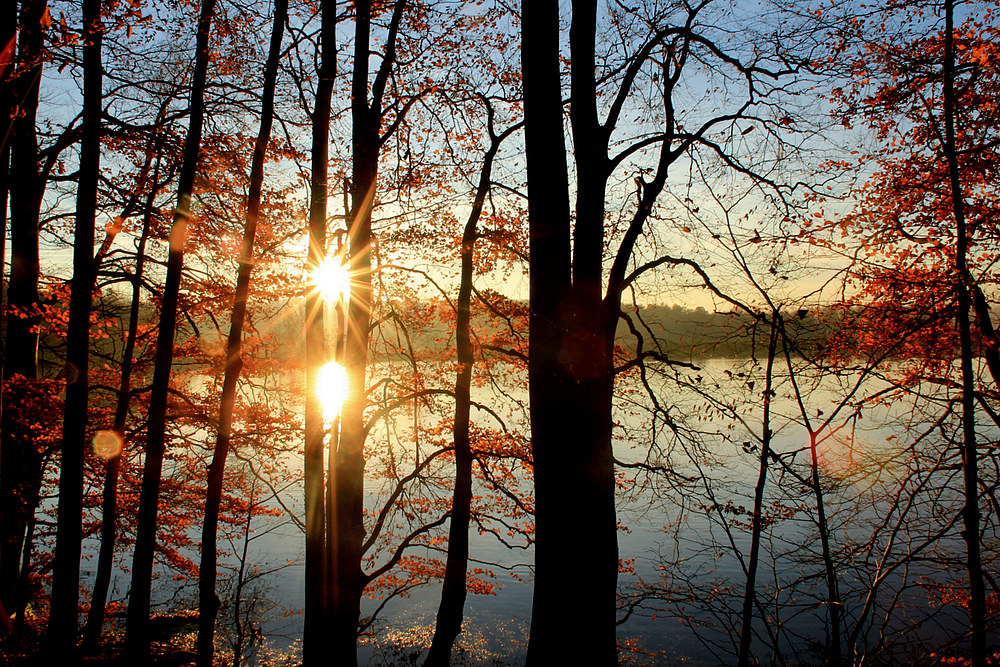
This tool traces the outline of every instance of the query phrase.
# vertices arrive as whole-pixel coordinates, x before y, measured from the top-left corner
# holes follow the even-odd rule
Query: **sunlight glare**
[[[316,290],[318,290],[322,299],[328,302],[340,299],[347,299],[350,292],[350,275],[347,267],[336,259],[329,258],[324,260],[310,273],[310,280]]]
[[[331,361],[324,365],[318,373],[316,390],[318,399],[322,407],[325,422],[332,422],[339,414],[343,403],[346,399],[348,392],[348,380],[346,370],[338,363]]]

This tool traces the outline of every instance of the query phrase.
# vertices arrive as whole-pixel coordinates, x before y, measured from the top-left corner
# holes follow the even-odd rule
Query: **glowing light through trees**
[[[344,367],[336,362],[331,361],[324,365],[320,370],[317,377],[316,390],[317,397],[322,407],[325,422],[332,422],[339,414],[348,393],[348,378]]]
[[[341,263],[338,258],[326,258],[315,269],[310,272],[309,279],[314,289],[318,291],[322,299],[328,303],[339,299],[347,299],[350,293],[350,274],[347,266]]]

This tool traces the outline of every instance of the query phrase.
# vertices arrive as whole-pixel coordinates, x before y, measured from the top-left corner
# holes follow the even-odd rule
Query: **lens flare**
[[[350,274],[347,266],[334,259],[324,259],[310,274],[310,281],[324,301],[333,301],[339,299],[346,299],[350,292]]]
[[[107,460],[115,457],[121,454],[123,447],[123,439],[116,431],[107,430],[96,431],[92,441],[94,452],[99,456]]]
[[[324,419],[329,422],[336,418],[339,414],[343,403],[346,399],[348,392],[348,378],[345,369],[339,364],[335,362],[328,362],[319,371],[317,378],[316,393],[324,414]]]

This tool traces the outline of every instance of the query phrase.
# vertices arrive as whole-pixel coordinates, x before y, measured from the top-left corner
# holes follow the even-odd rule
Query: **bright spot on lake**
[[[324,418],[328,422],[333,420],[339,413],[348,393],[348,380],[346,371],[340,364],[330,361],[319,370],[316,387],[317,397],[322,407]]]
[[[99,456],[107,460],[116,456],[120,455],[123,448],[123,439],[116,431],[107,430],[96,431],[92,441],[94,452]]]

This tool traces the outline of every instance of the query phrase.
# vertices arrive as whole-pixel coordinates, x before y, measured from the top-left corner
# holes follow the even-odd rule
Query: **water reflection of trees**
[[[641,616],[678,619],[707,655],[725,663],[740,653],[746,589],[754,532],[759,530],[760,548],[750,630],[756,657],[775,664],[830,662],[930,662],[963,642],[968,600],[961,520],[961,463],[956,441],[961,432],[955,387],[948,383],[902,384],[910,369],[885,349],[873,356],[835,360],[801,354],[790,337],[770,353],[764,336],[755,356],[746,359],[702,360],[694,367],[650,363],[633,381],[644,386],[649,401],[641,407],[632,389],[625,393],[635,425],[622,428],[633,442],[648,432],[652,438],[641,459],[621,461],[634,483],[627,486],[627,507],[665,513],[670,518],[657,551],[621,589],[620,622]],[[994,506],[997,459],[989,454],[982,478],[984,504]],[[998,543],[995,522],[988,521],[981,536],[986,562],[996,562]],[[778,357],[773,369],[773,397],[765,421],[768,358]],[[777,311],[761,318],[762,329],[781,323],[786,315]],[[996,429],[983,434],[984,452],[995,452]],[[763,470],[764,493],[755,506],[754,489]]]

